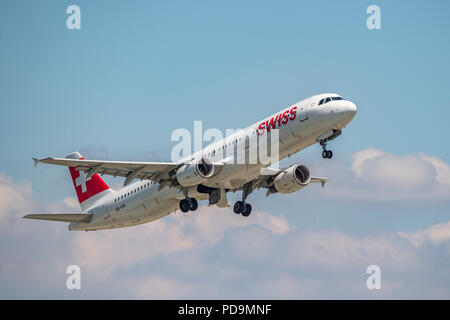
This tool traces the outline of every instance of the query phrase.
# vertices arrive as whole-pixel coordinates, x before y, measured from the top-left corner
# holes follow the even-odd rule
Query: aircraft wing
[[[169,179],[171,171],[178,168],[181,164],[169,162],[133,162],[115,161],[93,160],[46,157],[48,158],[39,159],[33,158],[35,165],[42,163],[71,167],[75,167],[76,170],[86,172],[88,178],[96,173],[103,175],[117,176],[126,177],[124,185],[130,184],[133,179],[144,179],[158,182],[162,180]]]
[[[242,187],[238,188],[232,191],[234,192],[238,190],[243,190],[244,193],[249,194],[255,189],[264,188],[268,189],[266,196],[270,195],[270,188],[273,186],[274,178],[285,169],[277,169],[268,167],[262,169],[260,176],[249,182]],[[328,180],[328,178],[311,176],[310,183],[321,183],[322,189]]]
[[[31,219],[48,220],[52,221],[69,222],[89,222],[92,216],[92,214],[30,214],[23,217],[24,218]]]

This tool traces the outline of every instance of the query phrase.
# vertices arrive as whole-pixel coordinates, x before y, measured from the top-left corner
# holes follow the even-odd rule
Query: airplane
[[[66,214],[29,214],[22,218],[67,222],[69,231],[92,231],[133,226],[156,220],[180,209],[184,214],[198,209],[198,200],[208,200],[210,206],[215,205],[221,208],[229,207],[227,196],[228,192],[242,191],[242,198],[234,203],[233,212],[248,218],[252,210],[252,205],[245,200],[256,189],[265,188],[267,196],[274,193],[286,194],[298,191],[311,183],[321,183],[323,189],[328,178],[312,176],[305,165],[299,164],[280,169],[271,167],[271,162],[263,162],[257,156],[257,161],[250,162],[247,155],[257,149],[278,129],[278,159],[281,160],[319,142],[322,149],[322,158],[331,159],[333,155],[332,151],[327,149],[327,143],[341,135],[342,131],[353,119],[357,111],[356,104],[334,93],[324,93],[302,100],[268,117],[207,146],[207,147],[176,162],[142,162],[86,160],[77,150],[64,158],[53,158],[33,159],[36,164],[43,163],[68,167],[78,198],[82,213]],[[99,175],[125,177],[124,186],[116,191],[110,188]],[[236,163],[237,150],[245,151],[244,163]],[[249,140],[256,141],[250,145]]]

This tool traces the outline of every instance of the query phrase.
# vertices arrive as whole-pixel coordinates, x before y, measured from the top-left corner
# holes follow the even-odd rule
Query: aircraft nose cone
[[[356,105],[352,102],[348,100],[345,106],[342,110],[346,117],[350,118],[348,119],[353,119],[353,118],[356,114],[357,113],[357,109]]]
[[[357,106],[352,102],[351,103],[351,112],[354,114],[356,114],[357,110]]]

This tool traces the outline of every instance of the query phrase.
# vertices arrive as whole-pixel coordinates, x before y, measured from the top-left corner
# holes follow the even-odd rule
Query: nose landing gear
[[[333,156],[333,152],[329,150],[326,149],[327,143],[328,142],[336,138],[342,134],[342,131],[339,129],[332,129],[334,130],[330,130],[319,137],[318,137],[316,141],[319,142],[319,143],[323,150],[322,153],[322,157],[325,159],[331,159]]]
[[[326,148],[327,144],[327,140],[325,139],[323,139],[319,141],[319,142],[322,147],[323,151],[322,152],[322,157],[325,159],[331,159],[333,155],[333,152],[331,150],[327,150]]]

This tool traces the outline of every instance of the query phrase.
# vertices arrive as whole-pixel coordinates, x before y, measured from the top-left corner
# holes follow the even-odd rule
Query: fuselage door
[[[302,122],[308,120],[307,108],[308,104],[306,103],[302,103],[297,106],[297,110],[299,121]]]

